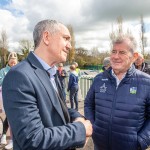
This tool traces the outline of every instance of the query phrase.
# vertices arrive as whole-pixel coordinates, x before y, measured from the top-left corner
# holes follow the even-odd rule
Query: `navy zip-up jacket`
[[[92,135],[96,150],[138,150],[139,147],[144,150],[150,145],[150,77],[149,75],[138,70],[133,66],[127,71],[126,75],[119,85],[116,89],[116,82],[115,78],[111,74],[111,68],[108,70],[103,72],[96,76],[92,85],[89,90],[85,100],[85,117],[91,121],[93,125],[93,135]]]
[[[70,89],[76,86],[78,86],[78,74],[74,71],[70,73],[69,77],[69,81],[67,91],[68,91],[72,90]]]

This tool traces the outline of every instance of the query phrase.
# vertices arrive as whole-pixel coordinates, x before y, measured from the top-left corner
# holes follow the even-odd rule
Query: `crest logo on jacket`
[[[137,90],[137,87],[131,87],[130,90],[131,95],[132,94],[136,94]]]
[[[100,87],[100,91],[101,93],[105,93],[107,88],[105,85],[105,83]]]

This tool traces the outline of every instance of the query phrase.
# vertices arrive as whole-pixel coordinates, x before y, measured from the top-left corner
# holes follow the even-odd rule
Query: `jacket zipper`
[[[108,144],[109,145],[108,148],[109,148],[109,150],[112,150],[112,119],[113,119],[114,109],[116,105],[116,97],[117,97],[117,92],[119,87],[121,86],[122,83],[122,81],[120,82],[120,84],[118,85],[118,87],[117,87],[117,85],[115,85],[115,88],[117,87],[117,89],[115,89],[115,94],[113,98],[113,102],[112,103],[111,115],[110,115],[110,125],[109,125],[109,138],[108,138]]]

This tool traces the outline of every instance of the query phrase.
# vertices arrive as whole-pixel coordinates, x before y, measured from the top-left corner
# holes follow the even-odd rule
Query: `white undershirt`
[[[119,80],[119,79],[114,72],[112,68],[112,75],[116,80],[116,86],[117,84],[116,89],[117,89],[120,83],[125,77],[127,72],[123,75],[121,80]]]

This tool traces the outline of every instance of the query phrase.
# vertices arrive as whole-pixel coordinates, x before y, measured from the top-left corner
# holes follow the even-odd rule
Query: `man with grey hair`
[[[110,57],[105,57],[103,61],[103,65],[101,71],[100,69],[100,73],[105,71],[106,70],[110,67]]]
[[[70,42],[71,38],[69,31],[64,25],[54,20],[42,20],[35,26],[33,34],[35,48],[34,52],[31,52],[27,58],[27,59],[18,64],[17,66],[12,68],[5,78],[3,84],[3,95],[5,111],[12,129],[13,136],[14,150],[63,150],[74,149],[77,147],[83,147],[85,143],[87,138],[92,135],[92,124],[74,109],[68,109],[63,99],[62,87],[57,76],[55,64],[57,64],[61,62],[65,62],[71,46]]]
[[[136,60],[134,64],[136,69],[137,69],[148,74],[150,74],[150,69],[147,63],[145,61],[144,63],[144,58],[143,54],[139,53],[138,56],[138,58]]]
[[[128,35],[123,35],[118,37],[113,41],[113,45],[110,56],[111,67],[107,70],[100,74],[96,76],[90,89],[87,94],[85,101],[85,114],[86,118],[90,120],[93,126],[93,138],[95,150],[145,150],[150,144],[150,76],[136,69],[133,64],[138,57],[138,53],[136,51],[136,44],[134,38]]]

